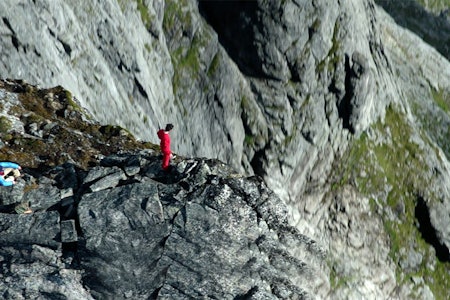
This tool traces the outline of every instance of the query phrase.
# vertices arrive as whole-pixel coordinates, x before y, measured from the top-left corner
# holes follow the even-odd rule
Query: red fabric
[[[169,169],[170,157],[171,157],[170,142],[170,137],[169,133],[162,129],[160,129],[157,133],[158,136],[161,141],[160,140],[160,145],[161,151],[163,154],[162,165],[162,169],[166,171]]]
[[[166,171],[169,169],[170,158],[171,154],[164,153],[163,155],[162,164],[162,169]]]
[[[171,153],[170,146],[170,138],[169,133],[165,131],[162,129],[160,129],[157,133],[158,136],[161,141],[160,142],[160,146],[162,153],[166,154],[166,153],[170,154]]]

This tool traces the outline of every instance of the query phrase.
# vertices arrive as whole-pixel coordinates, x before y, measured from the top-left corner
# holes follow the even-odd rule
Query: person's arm
[[[9,168],[20,169],[20,167],[17,163],[9,162],[0,162],[0,167],[5,168]]]

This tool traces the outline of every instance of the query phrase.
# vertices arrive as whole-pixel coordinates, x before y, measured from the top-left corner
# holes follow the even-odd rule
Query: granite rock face
[[[423,6],[417,1],[404,1],[402,2],[396,1],[376,0],[375,2],[385,9],[393,18],[395,22],[403,27],[407,28],[419,36],[423,40],[438,50],[442,55],[448,59],[450,59],[450,8],[448,2],[444,1],[425,1],[425,6]]]
[[[288,223],[288,206],[257,176],[246,177],[237,173],[229,166],[219,160],[178,156],[173,160],[170,173],[162,171],[160,150],[154,145],[139,142],[119,128],[101,126],[61,87],[44,90],[20,81],[0,80],[2,157],[21,162],[23,175],[14,186],[0,188],[0,229],[1,233],[0,256],[0,296],[4,299],[174,299],[192,298],[221,299],[313,299],[320,289],[328,290],[329,283],[326,274],[326,249]],[[28,215],[14,208],[25,203],[34,211]],[[59,164],[61,157],[66,163]]]
[[[36,170],[47,170],[68,163],[85,170],[94,168],[89,176],[80,178],[75,168],[63,168],[68,184],[61,191],[45,185],[36,189],[48,191],[48,199],[36,199],[35,205],[46,209],[63,194],[67,218],[78,209],[74,191],[81,185],[90,186],[86,193],[96,193],[121,184],[129,178],[141,175],[139,160],[135,157],[124,166],[97,167],[98,161],[124,149],[141,148],[141,144],[126,138],[128,129],[141,140],[157,142],[155,130],[167,122],[174,122],[173,150],[181,156],[219,158],[239,173],[260,176],[270,189],[288,204],[288,222],[329,250],[330,255],[322,272],[330,280],[317,291],[318,298],[347,299],[421,298],[429,299],[446,297],[450,279],[447,273],[450,242],[448,227],[450,185],[448,130],[449,124],[450,67],[446,50],[448,35],[448,17],[422,13],[406,15],[413,0],[405,4],[392,1],[229,1],[83,1],[71,2],[6,0],[0,3],[1,77],[24,79],[34,85],[6,84],[20,96],[0,90],[0,97],[8,97],[1,111],[10,128],[1,143],[3,158],[16,157],[22,148],[34,145],[33,154],[43,149],[34,159],[26,156],[19,159],[29,162],[30,176],[42,178]],[[10,116],[10,108],[25,96],[39,94],[35,84],[48,88],[47,102],[36,108],[52,112],[37,120],[32,115]],[[86,117],[78,108],[83,106],[101,123],[84,138],[79,132],[88,130],[75,120]],[[67,222],[64,240],[75,240],[72,223]],[[44,140],[59,146],[65,140],[68,146],[52,151]],[[69,100],[79,100],[79,107],[68,105]],[[61,85],[71,91],[70,95],[56,85]],[[104,124],[120,124],[122,128]],[[65,138],[57,134],[63,129]],[[416,22],[423,17],[427,22]]]
[[[9,189],[21,189],[15,193],[22,199],[27,197],[35,213],[23,215],[0,213],[0,226],[2,233],[1,257],[2,279],[0,290],[3,299],[24,299],[44,297],[50,299],[157,299],[208,298],[235,299],[241,297],[248,299],[312,299],[320,285],[328,283],[321,270],[326,252],[312,240],[287,223],[287,207],[257,177],[245,178],[236,174],[220,161],[178,158],[170,174],[161,174],[160,159],[156,152],[143,150],[135,153],[123,153],[105,157],[96,167],[84,172],[67,163],[34,179],[40,187],[29,197],[29,191],[17,185]],[[48,195],[48,190],[59,190],[68,184],[73,190],[73,209],[64,204],[66,199],[61,196],[46,208],[37,202]],[[134,175],[124,175],[128,161],[136,161],[138,170]],[[79,183],[70,182],[63,174],[74,170]],[[2,204],[7,202],[7,187],[2,192]],[[28,177],[21,184],[27,188],[32,178]],[[110,184],[98,185],[101,180]]]
[[[164,105],[172,98],[171,78],[173,73],[161,30],[161,24],[164,6],[159,1],[147,6],[152,21],[145,25],[142,22],[134,1],[103,1],[98,2],[86,1],[77,2],[45,1],[36,2],[28,1],[4,1],[0,4],[1,18],[0,36],[3,55],[0,62],[2,77],[21,79],[46,87],[63,86],[81,101],[82,106],[88,108],[102,124],[113,124],[132,129],[140,138],[148,140],[159,122],[168,122],[162,117],[174,111],[173,104]],[[160,51],[149,51],[153,46],[161,47]],[[147,25],[152,32],[147,31]],[[168,66],[162,69],[158,66]]]

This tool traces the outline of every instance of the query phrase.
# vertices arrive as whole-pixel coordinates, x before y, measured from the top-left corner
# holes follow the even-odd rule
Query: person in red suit
[[[171,124],[167,124],[165,128],[166,129],[159,129],[157,133],[158,136],[160,140],[160,148],[163,155],[162,164],[162,168],[165,172],[169,171],[169,165],[172,155],[170,147],[170,137],[169,132],[175,127]]]

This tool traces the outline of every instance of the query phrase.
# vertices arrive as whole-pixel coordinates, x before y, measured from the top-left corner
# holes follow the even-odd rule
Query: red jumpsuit
[[[168,171],[171,154],[170,145],[170,137],[169,132],[162,129],[160,129],[157,133],[158,136],[161,141],[160,144],[161,151],[163,155],[162,165],[162,169],[166,171]]]

